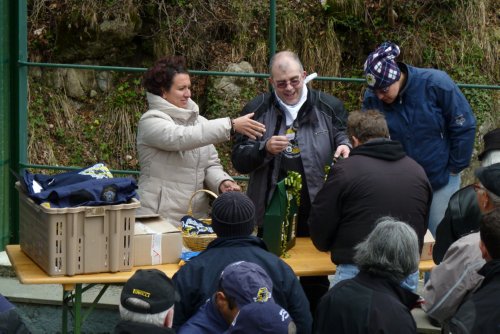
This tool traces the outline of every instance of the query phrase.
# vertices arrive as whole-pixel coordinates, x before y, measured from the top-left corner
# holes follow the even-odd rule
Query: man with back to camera
[[[270,76],[269,81],[274,91],[262,94],[247,103],[240,115],[254,113],[254,120],[265,125],[266,131],[262,137],[254,140],[242,135],[236,135],[232,153],[232,162],[237,172],[249,174],[248,195],[256,206],[256,219],[258,227],[262,227],[266,207],[273,195],[277,183],[287,177],[288,170],[300,173],[302,177],[302,184],[298,214],[297,236],[309,236],[307,221],[311,203],[324,182],[325,171],[330,165],[334,157],[349,157],[350,143],[344,131],[347,117],[347,113],[341,101],[331,95],[306,87],[306,73],[300,60],[296,54],[290,51],[283,51],[275,54],[271,59],[269,68]],[[299,278],[311,305],[311,310],[313,313],[320,297],[328,290],[329,285],[328,276],[312,276]]]
[[[253,262],[263,268],[273,282],[273,300],[288,311],[295,322],[299,333],[310,333],[312,329],[312,317],[309,307],[309,303],[295,274],[288,264],[274,254],[267,251],[265,243],[258,237],[252,235],[255,225],[255,207],[253,203],[243,192],[225,192],[214,200],[212,207],[212,228],[218,237],[208,245],[207,249],[183,265],[172,278],[180,295],[180,301],[176,303],[174,325],[176,329],[182,325],[216,292],[218,278],[225,267],[233,262],[242,261]]]
[[[296,327],[288,312],[276,303],[252,303],[244,306],[238,313],[232,324],[224,334],[253,334],[257,333],[262,334],[296,334],[297,332]]]
[[[121,292],[119,308],[121,320],[116,326],[113,333],[118,334],[130,334],[135,333],[139,334],[152,333],[176,333],[172,328],[174,313],[174,304],[179,297],[172,281],[166,274],[159,270],[155,269],[139,269],[133,274],[125,284]]]
[[[354,263],[360,268],[360,272],[353,278],[344,280],[332,287],[322,299],[315,316],[313,333],[318,334],[343,334],[401,333],[415,334],[417,329],[415,321],[410,311],[416,304],[420,296],[402,287],[401,282],[409,275],[418,269],[420,255],[417,236],[414,229],[407,224],[390,217],[381,217],[374,228],[362,242],[355,247]]]
[[[243,308],[250,304],[276,304],[272,298],[273,284],[271,279],[262,267],[254,263],[245,261],[239,261],[226,266],[218,279],[217,290],[198,310],[185,324],[178,329],[177,334],[219,334],[225,332],[236,319]],[[256,328],[248,328],[249,333]],[[284,314],[288,315],[285,310]]]
[[[474,145],[476,121],[468,101],[455,83],[445,72],[434,69],[419,68],[394,60],[400,53],[399,46],[391,42],[385,42],[368,56],[364,64],[364,71],[368,88],[365,92],[362,109],[376,109],[384,113],[392,139],[401,142],[407,154],[423,167],[433,188],[433,199],[429,219],[429,229],[435,238],[436,230],[443,217],[450,198],[460,187],[460,172],[469,165]]]
[[[352,140],[354,146],[348,159],[341,160],[332,166],[328,177],[313,203],[309,223],[311,238],[316,248],[322,251],[330,251],[332,260],[336,265],[336,272],[333,280],[333,284],[356,275],[360,271],[354,262],[355,246],[359,243],[372,231],[375,221],[381,217],[390,215],[408,223],[415,229],[419,242],[419,249],[422,249],[424,236],[426,231],[430,204],[432,199],[432,189],[422,167],[406,155],[400,143],[389,138],[389,131],[383,114],[377,111],[371,110],[365,112],[353,111],[348,115],[347,132]],[[410,289],[415,290],[418,284],[418,272],[414,272],[407,282]]]

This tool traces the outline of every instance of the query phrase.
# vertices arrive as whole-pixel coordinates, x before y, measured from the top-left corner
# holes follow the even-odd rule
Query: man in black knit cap
[[[253,203],[245,194],[238,192],[226,192],[214,200],[212,208],[212,226],[217,236],[202,253],[185,264],[173,277],[177,289],[180,295],[180,301],[175,304],[174,328],[178,328],[188,320],[217,290],[218,278],[225,267],[233,262],[244,261],[256,263],[264,269],[273,282],[273,290],[272,294],[274,301],[288,311],[295,322],[298,333],[311,333],[312,327],[312,318],[309,308],[309,303],[299,282],[292,269],[277,256],[267,251],[265,244],[260,238],[252,235],[255,225],[255,208]]]

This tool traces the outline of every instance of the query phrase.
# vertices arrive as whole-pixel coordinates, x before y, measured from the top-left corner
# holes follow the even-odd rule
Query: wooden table
[[[109,285],[113,283],[125,283],[133,274],[138,269],[152,268],[153,266],[138,266],[129,271],[110,273],[83,274],[71,276],[49,276],[20,249],[20,245],[6,245],[6,252],[19,280],[23,284],[60,284],[63,288],[63,318],[62,331],[66,334],[68,325],[68,310],[72,306],[74,319],[74,333],[80,333],[81,325],[85,319],[97,304]],[[329,253],[317,251],[309,238],[297,238],[295,247],[288,251],[289,257],[283,259],[294,271],[297,276],[314,276],[331,275],[335,273],[335,265],[331,262]],[[96,284],[103,284],[104,286],[90,307],[86,314],[82,314],[82,294]],[[167,273],[167,277],[172,277],[179,268],[179,264],[162,264],[153,267]],[[419,271],[430,271],[434,265],[432,260],[420,261]]]

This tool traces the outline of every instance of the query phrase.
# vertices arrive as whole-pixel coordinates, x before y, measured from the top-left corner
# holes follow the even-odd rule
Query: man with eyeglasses
[[[442,333],[447,333],[450,320],[464,301],[475,291],[479,288],[484,278],[480,270],[485,263],[479,247],[480,234],[477,230],[464,236],[453,242],[446,252],[441,263],[432,270],[429,281],[425,284],[423,295],[425,301],[421,306],[430,318],[439,322],[443,329]],[[475,190],[477,203],[482,217],[500,207],[500,163],[496,163],[489,166],[476,169],[475,173],[479,181],[471,187]]]
[[[385,42],[367,57],[364,66],[364,71],[368,88],[365,92],[362,110],[376,109],[384,113],[389,127],[391,139],[401,142],[407,154],[423,167],[433,188],[433,198],[429,219],[429,229],[435,238],[437,227],[443,217],[450,198],[460,187],[460,172],[469,165],[474,145],[476,121],[468,101],[454,82],[445,72],[436,69],[418,68],[394,60],[400,53],[399,46],[391,42]]]
[[[342,102],[338,99],[323,92],[308,88],[306,84],[306,73],[301,62],[295,53],[283,50],[272,57],[269,68],[271,75],[269,79],[273,91],[258,96],[246,104],[240,115],[254,113],[254,119],[265,125],[266,131],[263,137],[254,140],[242,135],[236,135],[232,153],[232,162],[237,171],[250,176],[247,193],[255,204],[257,225],[262,227],[266,207],[273,194],[277,183],[287,176],[288,171],[296,171],[302,175],[302,184],[298,219],[297,236],[309,236],[307,221],[312,201],[324,183],[325,172],[331,164],[334,157],[348,157],[351,146],[348,138],[345,133],[347,114]],[[313,311],[319,298],[328,290],[329,284],[327,277],[300,278]],[[305,282],[310,279],[310,284]]]

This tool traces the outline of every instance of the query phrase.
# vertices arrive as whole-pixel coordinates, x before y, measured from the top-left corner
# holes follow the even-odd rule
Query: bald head
[[[291,106],[296,104],[301,99],[306,73],[303,69],[302,64],[296,54],[290,51],[282,51],[273,56],[270,62],[270,76],[269,80],[277,95],[281,100],[284,103]]]
[[[276,74],[273,72],[285,72],[293,68],[298,67],[298,70],[302,72],[303,70],[303,66],[298,56],[294,52],[288,51],[282,51],[277,53],[271,58],[269,66],[269,71],[272,77]]]

